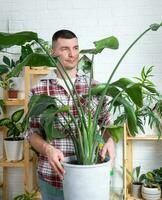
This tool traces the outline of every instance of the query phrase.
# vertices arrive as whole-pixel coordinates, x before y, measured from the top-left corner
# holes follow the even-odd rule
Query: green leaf
[[[24,109],[19,109],[21,110],[18,110],[12,114],[11,118],[13,122],[18,122],[20,120],[24,113]]]
[[[55,128],[53,124],[57,117],[55,117],[57,113],[61,113],[68,112],[69,110],[69,106],[65,106],[67,105],[60,107],[61,108],[54,107],[50,107],[45,110],[41,115],[40,117],[41,123],[45,130],[45,132],[47,136],[48,140],[50,140],[58,138],[62,138],[66,137],[67,134],[64,134],[63,131],[59,131],[59,130]]]
[[[83,72],[88,73],[91,71],[92,65],[92,61],[85,55],[83,56],[82,57],[79,61],[78,66],[78,68],[82,70]]]
[[[0,126],[6,126],[10,123],[13,122],[8,118],[4,118],[0,120]]]
[[[137,177],[138,178],[140,174],[140,171],[141,167],[139,166],[138,165],[135,169]]]
[[[94,43],[96,48],[92,49],[88,49],[82,50],[79,52],[82,54],[96,54],[100,53],[106,48],[114,49],[118,49],[119,45],[119,43],[116,37],[112,36],[111,37],[105,38],[101,40],[95,41]]]
[[[91,95],[102,95],[102,93],[104,90],[106,86],[106,84],[97,84],[97,85],[91,88]],[[110,85],[106,94],[109,96],[113,97],[117,96],[120,92],[120,90],[114,86],[112,85]]]
[[[122,78],[117,81],[112,83],[111,85],[113,85],[123,89],[128,95],[131,99],[138,107],[142,107],[143,105],[143,100],[142,89],[141,84],[135,83],[129,79],[125,78]]]
[[[32,53],[30,54],[20,63],[8,74],[8,78],[15,77],[13,76],[18,76],[19,74],[22,70],[24,66],[33,66],[37,67],[44,66],[53,67],[57,66],[55,65],[54,64],[51,60],[48,55],[44,54]]]
[[[150,27],[152,31],[157,31],[160,27],[161,25],[162,27],[162,24],[161,24],[153,23],[155,24],[151,24]]]
[[[102,135],[98,134],[97,133],[95,138],[96,140],[99,144],[104,144],[105,143],[103,138]]]
[[[8,66],[10,66],[10,59],[8,57],[4,56],[3,57],[3,62]]]
[[[97,51],[100,51],[102,48],[102,50],[106,48],[114,49],[118,49],[119,45],[118,39],[116,37],[112,36],[111,37],[105,38],[94,42],[95,46]]]
[[[134,175],[133,177],[133,172],[129,171],[126,167],[126,171],[128,175],[132,178],[132,182],[135,182]]]
[[[30,100],[29,103],[28,107],[28,112],[26,116],[27,118],[31,118],[38,117],[46,108],[50,106],[57,107],[56,103],[53,97],[48,96],[48,95],[43,94],[41,95],[33,95]]]
[[[24,130],[23,124],[22,123],[18,123],[17,125],[16,123],[16,129],[17,127],[18,131],[22,133]]]
[[[80,54],[95,54],[99,53],[103,50],[100,50],[100,52],[96,52],[98,51],[94,48],[95,49],[85,49],[80,51]]]
[[[143,106],[143,102],[142,87],[139,85],[141,84],[135,84],[130,87],[126,89],[127,94],[128,94],[131,99],[137,106],[141,108]]]
[[[124,129],[123,126],[119,125],[118,126],[114,125],[110,126],[106,128],[115,142],[118,143],[121,139],[123,136]]]
[[[9,70],[7,65],[0,65],[0,75],[7,73]]]
[[[6,109],[5,104],[3,100],[4,99],[0,99],[0,109],[1,107],[0,113],[1,115],[1,110],[4,114],[6,111]]]
[[[154,93],[158,93],[156,89],[157,88],[155,88],[151,86],[146,85],[148,86],[144,85],[142,85],[142,87],[143,87],[149,91],[149,92]]]
[[[26,42],[30,42],[34,40],[37,41],[38,39],[37,33],[32,32],[28,31],[24,31],[24,32],[10,33],[6,33],[0,32],[0,50],[6,48],[8,48],[15,45],[21,46],[25,44]]]
[[[120,88],[125,89],[134,84],[134,82],[127,78],[120,78],[120,79],[110,84],[116,86]]]
[[[126,100],[123,98],[119,98],[118,100],[124,107],[125,112],[126,116],[126,118],[128,126],[129,131],[132,136],[135,136],[137,132],[137,120],[134,109],[130,103]]]

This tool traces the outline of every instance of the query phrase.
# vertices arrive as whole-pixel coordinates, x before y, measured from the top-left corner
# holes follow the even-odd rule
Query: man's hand
[[[104,145],[101,151],[100,155],[103,161],[105,158],[107,152],[110,158],[111,163],[111,167],[113,167],[115,159],[115,143],[111,137],[110,137]]]
[[[57,174],[59,175],[60,179],[63,179],[65,172],[65,171],[62,165],[61,166],[61,161],[65,160],[64,159],[64,156],[62,152],[58,149],[57,149],[50,145],[47,145],[45,148],[45,153],[48,158],[48,161],[49,163]]]

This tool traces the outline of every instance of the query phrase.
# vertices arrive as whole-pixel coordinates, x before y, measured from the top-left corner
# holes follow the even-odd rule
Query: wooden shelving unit
[[[133,150],[132,145],[133,141],[157,141],[158,139],[159,138],[155,135],[148,135],[132,137],[128,135],[127,128],[125,124],[124,129],[124,143],[123,154],[124,172],[124,200],[141,200],[143,199],[136,198],[131,196],[131,189],[130,187],[131,181],[129,176],[127,176],[126,169],[129,169],[127,170],[132,171],[133,167]],[[159,139],[162,140],[162,137]]]
[[[0,167],[3,168],[3,177],[2,184],[0,181],[0,186],[2,189],[2,199],[4,200],[8,200],[8,186],[7,188],[8,183],[7,182],[8,168],[23,168],[24,170],[24,191],[30,191],[29,179],[30,177],[29,169],[30,165],[30,161],[32,161],[33,171],[33,176],[32,180],[34,189],[37,188],[36,173],[35,174],[36,168],[36,159],[35,155],[32,159],[30,159],[29,152],[30,147],[28,142],[26,140],[24,143],[24,159],[20,161],[11,162],[7,161],[5,155],[5,151],[3,154],[3,159],[0,160]],[[11,107],[21,106],[25,108],[25,112],[27,112],[27,104],[28,106],[30,88],[35,84],[40,77],[44,75],[49,73],[50,69],[48,66],[48,68],[44,67],[37,67],[33,68],[29,67],[25,67],[25,89],[24,87],[25,93],[25,99],[7,99],[7,95],[5,91],[4,92],[4,100],[6,107],[10,108]],[[39,200],[41,197],[39,191],[35,199],[35,200]],[[1,129],[4,138],[6,136],[5,129],[3,130]]]
[[[8,168],[23,168],[24,170],[24,190],[29,191],[29,162],[30,164],[29,157],[29,145],[27,141],[24,141],[24,159],[20,161],[16,161],[14,162],[6,160],[5,151],[3,154],[3,159],[0,160],[0,167],[4,168],[3,169],[3,183],[1,183],[2,191],[2,199],[4,200],[8,200],[8,189],[7,184],[8,186],[7,180],[8,172]],[[24,108],[25,104],[25,100],[23,99],[8,99],[6,98],[6,94],[4,94],[5,98],[4,100],[6,107],[10,107],[23,106]],[[6,135],[6,133],[4,128],[3,135],[3,139]],[[6,115],[7,117],[7,114]]]
[[[27,110],[27,107],[29,99],[29,94],[30,90],[34,84],[35,86],[41,78],[45,75],[50,74],[48,73],[52,70],[54,70],[54,68],[46,67],[27,67],[26,65],[25,70],[25,110]],[[33,160],[33,188],[37,188],[36,172],[36,167],[37,159],[34,155]],[[41,198],[41,196],[39,192],[38,192],[35,198],[33,199],[36,200],[40,200]]]

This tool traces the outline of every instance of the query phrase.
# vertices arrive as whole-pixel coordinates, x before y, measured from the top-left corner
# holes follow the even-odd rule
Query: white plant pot
[[[146,200],[159,200],[161,196],[161,190],[157,188],[148,188],[143,185],[142,188],[142,197]]]
[[[103,164],[87,165],[81,165],[65,163],[64,161],[63,165],[65,170],[65,174],[63,182],[64,200],[92,200],[108,200],[109,198],[110,178],[110,162],[102,163]]]
[[[133,183],[131,186],[132,196],[137,198],[141,198],[142,197],[141,192],[142,183],[140,184],[141,183],[136,184],[138,183]]]
[[[6,155],[7,160],[10,161],[22,160],[23,158],[23,150],[24,140],[22,137],[20,140],[16,141],[10,140],[9,138],[5,138],[4,140],[4,144]]]

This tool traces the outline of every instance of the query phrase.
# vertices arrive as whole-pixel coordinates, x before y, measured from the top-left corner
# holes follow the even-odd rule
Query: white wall
[[[78,35],[81,49],[93,47],[93,41],[113,35],[119,39],[120,47],[117,51],[108,50],[95,58],[95,78],[101,81],[106,81],[115,65],[122,54],[130,43],[151,24],[156,22],[158,23],[162,21],[162,1],[158,0],[155,1],[151,0],[124,0],[71,0],[30,0],[26,1],[22,0],[0,0],[0,31],[9,32],[13,32],[26,30],[30,30],[38,32],[39,36],[49,41],[56,30],[64,28],[70,29]],[[158,88],[162,91],[161,84],[162,86],[162,72],[160,69],[162,66],[162,29],[157,32],[150,32],[137,44],[122,63],[115,77],[116,78],[123,76],[133,77],[139,74],[141,67],[155,65],[154,76],[155,74],[154,80],[157,84]],[[156,143],[143,143],[140,146],[140,152],[144,152],[139,156],[139,144],[135,145],[135,149],[134,153],[135,159],[135,164],[142,163],[147,163],[150,161],[150,157],[154,159],[154,163],[158,168],[162,163],[157,156],[161,156],[161,148],[157,148],[156,153],[148,156],[147,147],[151,145],[151,151],[156,148]],[[113,181],[114,188],[122,188],[122,180],[120,174],[120,167],[122,164],[122,144],[117,144],[117,152],[116,167],[117,171]],[[10,188],[10,194],[19,190],[19,178],[17,184]],[[19,171],[17,173],[17,177],[21,176]],[[143,166],[145,167],[152,166],[148,164]]]

